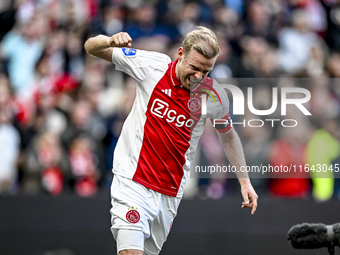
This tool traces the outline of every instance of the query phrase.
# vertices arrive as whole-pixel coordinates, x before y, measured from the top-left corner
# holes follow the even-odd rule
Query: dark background
[[[169,237],[162,250],[161,255],[178,254],[275,254],[279,255],[294,254],[300,255],[309,254],[328,254],[327,249],[309,250],[294,250],[287,241],[287,233],[291,226],[305,222],[332,224],[339,221],[340,204],[332,201],[320,203],[311,200],[289,199],[276,200],[269,197],[259,200],[260,205],[255,215],[251,215],[249,210],[240,209],[241,199],[237,197],[226,197],[218,201],[210,200],[183,200]],[[34,196],[0,197],[0,254],[10,255],[75,254],[98,254],[107,255],[116,253],[115,243],[110,231],[110,199],[108,195],[99,195],[92,198],[82,198],[75,196],[62,196],[58,197]],[[335,252],[340,252],[338,247]]]

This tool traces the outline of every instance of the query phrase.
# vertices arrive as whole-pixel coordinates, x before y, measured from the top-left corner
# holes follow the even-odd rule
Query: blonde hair
[[[206,58],[211,59],[218,55],[220,50],[217,40],[217,38],[214,32],[207,28],[202,26],[197,26],[196,29],[188,33],[184,40],[182,44],[182,46],[184,50],[185,56],[193,49],[197,50],[200,53]]]

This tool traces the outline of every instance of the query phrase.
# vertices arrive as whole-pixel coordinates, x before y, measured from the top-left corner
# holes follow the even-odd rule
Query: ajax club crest
[[[201,107],[201,102],[200,98],[199,98],[195,96],[191,96],[188,102],[188,107],[190,111],[194,113],[200,111]]]
[[[140,219],[140,215],[137,210],[137,208],[131,207],[132,208],[128,208],[128,212],[126,213],[126,217],[127,221],[133,224],[137,223]]]

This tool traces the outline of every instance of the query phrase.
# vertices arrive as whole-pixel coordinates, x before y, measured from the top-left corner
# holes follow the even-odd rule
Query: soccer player
[[[124,72],[135,79],[137,83],[136,99],[131,111],[124,124],[114,155],[113,171],[114,177],[111,188],[112,205],[111,214],[112,232],[117,243],[117,251],[119,255],[140,255],[144,254],[153,255],[159,254],[163,244],[166,240],[182,196],[184,187],[187,180],[191,162],[207,118],[224,120],[222,125],[215,125],[229,161],[238,169],[246,164],[242,146],[238,135],[232,127],[229,115],[229,103],[226,92],[222,89],[214,87],[215,81],[207,77],[208,73],[212,70],[219,52],[219,48],[215,34],[206,27],[198,27],[187,35],[178,51],[177,60],[172,63],[168,56],[160,53],[140,50],[130,48],[132,40],[128,33],[121,32],[109,37],[101,35],[88,39],[85,44],[86,51],[92,55],[115,64],[116,69]],[[241,188],[243,199],[242,207],[250,207],[252,215],[256,211],[258,197],[252,186],[247,174],[237,170],[237,175]],[[202,114],[202,103],[206,104],[206,114]],[[201,96],[208,91],[209,97]]]

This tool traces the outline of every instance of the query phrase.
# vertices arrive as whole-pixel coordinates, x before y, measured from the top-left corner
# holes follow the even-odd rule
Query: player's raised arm
[[[131,47],[131,42],[132,40],[128,33],[124,32],[120,32],[110,37],[104,35],[100,35],[93,37],[89,38],[85,43],[84,46],[87,53],[94,56],[105,60],[109,62],[112,62],[112,55],[113,47]]]

